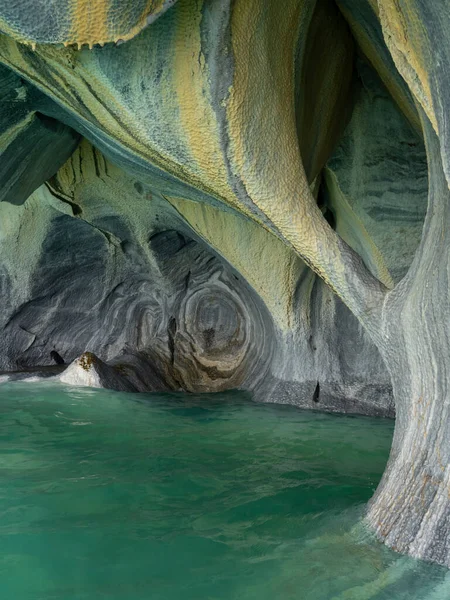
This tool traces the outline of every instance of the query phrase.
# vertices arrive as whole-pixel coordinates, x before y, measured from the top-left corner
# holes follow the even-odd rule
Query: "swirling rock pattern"
[[[115,386],[126,368],[134,369],[135,353],[148,353],[147,365],[154,364],[155,379],[146,384],[131,384],[131,389],[182,389],[190,391],[211,391],[240,386],[254,387],[263,379],[270,363],[273,335],[273,322],[265,306],[245,281],[198,240],[162,198],[149,199],[150,194],[141,183],[128,180],[88,144],[84,144],[57,177],[38,190],[23,206],[24,214],[37,204],[42,208],[37,215],[43,234],[39,248],[29,248],[38,255],[28,274],[29,283],[25,297],[19,304],[12,288],[4,296],[11,295],[11,309],[3,329],[2,368],[15,370],[53,363],[52,352],[56,351],[67,364],[87,350],[97,353],[100,361],[116,358],[121,367],[114,381],[109,376],[109,385]],[[114,213],[114,201],[120,202],[124,184],[130,186],[126,193],[137,200],[129,215]],[[12,209],[10,203],[2,203],[0,208],[5,214]],[[119,178],[122,189],[114,187]]]
[[[216,391],[233,387],[255,387],[264,377],[271,359],[271,340],[274,336],[272,320],[263,304],[250,290],[240,278],[208,252],[202,251],[196,243],[183,237],[179,232],[173,230],[159,233],[151,238],[151,246],[159,261],[160,267],[173,289],[167,326],[168,344],[170,353],[169,368],[170,377],[183,389],[190,391]]]
[[[36,376],[55,376],[54,351],[70,366],[62,376],[62,381],[133,391],[163,390],[212,391],[238,387],[254,390],[261,401],[288,402],[317,410],[393,414],[389,379],[377,351],[348,311],[298,257],[273,236],[235,214],[204,208],[197,203],[169,202],[107,160],[85,140],[60,171],[20,206],[6,202],[0,203],[1,224],[9,223],[0,240],[0,246],[8,269],[1,278],[4,303],[0,357],[2,370],[17,372],[13,377]],[[29,213],[34,215],[32,238],[26,224]],[[251,250],[236,243],[238,239],[251,240]],[[316,383],[320,381],[320,397],[313,400]],[[95,360],[80,359],[87,350]],[[22,277],[15,283],[14,275],[20,267]]]

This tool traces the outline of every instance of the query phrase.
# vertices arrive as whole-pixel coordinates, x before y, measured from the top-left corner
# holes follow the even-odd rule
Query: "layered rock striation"
[[[290,2],[286,11],[259,3],[228,7],[219,2],[196,3],[183,1],[129,44],[81,50],[39,44],[35,52],[15,40],[75,43],[73,38],[45,40],[20,25],[22,33],[12,35],[5,25],[0,51],[11,100],[5,103],[5,153],[15,161],[9,169],[26,190],[5,186],[4,213],[14,213],[16,230],[8,224],[4,234],[5,282],[20,276],[17,286],[7,284],[0,365],[3,371],[22,371],[55,363],[54,351],[68,364],[87,350],[103,361],[129,362],[132,372],[151,370],[155,376],[131,388],[209,391],[239,386],[256,390],[260,400],[290,402],[315,409],[390,415],[394,412],[389,375],[373,342],[351,313],[302,260],[290,233],[274,198],[298,194],[307,181],[313,200],[342,239],[359,252],[374,274],[389,286],[405,272],[419,242],[425,207],[427,176],[423,143],[404,111],[400,108],[359,49],[339,9],[333,2]],[[9,140],[12,114],[19,121],[15,128],[39,157],[39,163],[27,149],[27,163]],[[274,22],[286,39],[286,47],[266,47]],[[21,231],[20,252],[7,259],[11,238]],[[26,227],[31,210],[37,234],[31,243]],[[404,105],[417,117],[407,87],[403,85]],[[83,135],[86,139],[62,168],[51,178]],[[254,50],[245,42],[252,30],[259,30]],[[388,57],[377,19],[378,45]],[[292,66],[294,77],[276,65],[281,61]],[[117,388],[117,378],[102,379],[100,384]],[[405,183],[417,201],[413,207],[406,198]],[[395,244],[396,236],[405,234],[408,244]],[[298,142],[302,163],[294,158]],[[295,103],[283,100],[291,92]],[[28,132],[33,124],[38,140]],[[28,177],[17,176],[27,168]]]

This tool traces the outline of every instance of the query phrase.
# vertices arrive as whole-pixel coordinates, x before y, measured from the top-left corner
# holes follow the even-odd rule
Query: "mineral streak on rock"
[[[450,14],[445,0],[285,0],[246,0],[110,1],[57,0],[47,5],[22,0],[0,7],[0,296],[0,357],[1,379],[24,377],[30,369],[71,383],[134,391],[162,390],[211,391],[239,387],[252,390],[258,400],[294,403],[312,409],[393,416],[393,390],[397,420],[390,463],[368,510],[368,522],[392,548],[450,566],[450,459],[448,393],[450,388],[449,219],[450,146],[449,123]],[[55,355],[63,357],[67,366],[54,365]]]
[[[29,44],[34,50],[37,44],[48,44],[73,45],[78,49],[85,45],[91,48],[95,45],[101,46],[109,42],[119,43],[131,39],[160,16],[178,0],[54,0],[47,2],[36,3],[32,0],[24,0],[19,3],[4,2],[0,8],[0,30],[22,43]]]

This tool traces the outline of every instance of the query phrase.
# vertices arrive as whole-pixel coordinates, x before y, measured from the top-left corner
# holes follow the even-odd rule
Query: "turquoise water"
[[[313,414],[282,406],[254,404],[243,392],[198,396],[166,395],[133,395],[44,384],[14,384],[0,386],[0,599],[11,600],[363,600],[371,598],[387,600],[449,600],[450,582],[446,570],[396,555],[371,538],[359,521],[364,504],[373,493],[387,460],[393,424],[386,420]]]

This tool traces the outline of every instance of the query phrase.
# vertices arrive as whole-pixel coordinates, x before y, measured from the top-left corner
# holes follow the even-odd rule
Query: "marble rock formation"
[[[101,0],[55,0],[49,4],[21,0],[0,6],[0,298],[0,380],[47,375],[75,385],[103,386],[126,391],[175,390],[198,392],[240,388],[252,390],[256,400],[292,403],[312,409],[397,416],[389,467],[368,509],[367,519],[380,537],[397,550],[450,566],[450,444],[449,439],[450,339],[449,268],[450,152],[449,114],[450,14],[445,0],[177,0]]]

